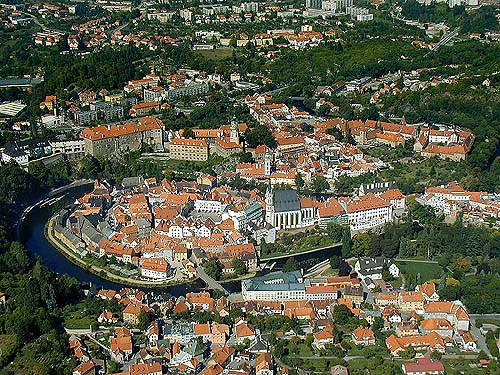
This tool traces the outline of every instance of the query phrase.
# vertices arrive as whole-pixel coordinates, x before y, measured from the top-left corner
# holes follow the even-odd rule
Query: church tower
[[[268,177],[271,175],[271,154],[267,151],[266,151],[264,159],[264,175]]]
[[[230,138],[230,142],[232,142],[238,144],[240,143],[238,126],[234,117],[233,118],[231,122]]]
[[[273,190],[270,179],[268,182],[268,186],[266,192],[265,200],[266,206],[265,217],[265,221],[270,224],[273,225],[274,208],[273,198],[274,194]]]

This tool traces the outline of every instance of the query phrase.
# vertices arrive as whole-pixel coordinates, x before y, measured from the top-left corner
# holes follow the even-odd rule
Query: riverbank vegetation
[[[260,245],[260,258],[264,260],[277,256],[288,255],[295,255],[319,248],[331,246],[341,243],[344,237],[344,233],[349,230],[347,226],[333,224],[329,224],[326,228],[316,227],[302,231],[298,231],[294,233],[284,233],[278,236],[275,244],[267,243],[263,240]]]

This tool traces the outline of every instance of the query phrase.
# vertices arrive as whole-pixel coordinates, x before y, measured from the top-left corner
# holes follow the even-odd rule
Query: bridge
[[[198,278],[199,278],[206,283],[209,289],[223,292],[226,295],[230,294],[229,293],[222,285],[207,274],[201,266],[197,266],[199,267],[196,267],[196,274]]]

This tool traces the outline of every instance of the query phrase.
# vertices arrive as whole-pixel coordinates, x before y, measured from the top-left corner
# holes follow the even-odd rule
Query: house
[[[438,334],[443,337],[453,337],[453,325],[447,320],[443,318],[429,318],[421,321],[420,324],[421,332],[425,334],[433,332],[439,333]]]
[[[439,296],[437,293],[436,289],[436,285],[433,283],[424,282],[426,283],[420,284],[422,285],[417,285],[415,290],[421,292],[423,295],[427,303],[432,302],[439,301]]]
[[[94,362],[89,360],[89,361],[81,363],[75,368],[74,369],[72,374],[75,375],[96,375],[96,366]]]
[[[337,365],[333,367],[331,367],[330,372],[331,375],[349,375],[349,371],[347,367],[341,365]]]
[[[255,375],[273,375],[274,373],[274,369],[273,356],[269,353],[262,353],[257,356],[256,360],[255,369]]]
[[[6,295],[2,292],[0,292],[0,304],[5,304],[6,302]]]
[[[234,329],[235,331],[235,337],[237,344],[242,344],[247,338],[251,343],[255,338],[255,332],[253,326],[249,325],[246,321],[240,318],[238,318],[235,323]]]
[[[416,350],[429,350],[444,353],[445,349],[445,343],[443,339],[435,332],[431,332],[430,334],[424,335],[420,335],[404,337],[399,338],[394,335],[390,335],[386,340],[387,347],[390,351],[393,356],[398,356],[407,349],[411,347]]]
[[[418,292],[400,292],[398,300],[400,309],[403,311],[412,311],[423,312],[424,304],[425,300],[424,296],[421,292],[417,291]]]
[[[154,363],[144,364],[134,364],[130,365],[129,370],[129,374],[132,375],[162,375],[163,371],[161,363],[157,362],[152,362]]]
[[[107,310],[105,310],[98,318],[98,322],[102,324],[102,323],[113,324],[117,322],[118,320],[118,318],[114,316],[114,315],[111,311]]]
[[[453,337],[453,338],[455,342],[461,350],[467,351],[471,351],[475,352],[479,351],[477,344],[474,337],[470,331],[458,331]]]
[[[418,358],[415,363],[411,362],[412,363],[405,363],[402,365],[403,373],[407,375],[439,375],[445,373],[445,369],[443,364],[438,361],[434,361],[429,358]]]
[[[201,340],[206,343],[210,341],[211,335],[211,327],[209,323],[205,323],[201,324],[199,323],[194,325],[194,333],[195,337],[203,339]]]
[[[130,335],[126,336],[115,337],[111,338],[111,357],[115,362],[122,363],[126,361],[131,357],[132,353],[132,339]]]
[[[355,264],[354,269],[358,274],[358,277],[362,280],[367,277],[369,277],[373,280],[382,280],[382,271],[384,266],[387,266],[390,273],[393,277],[399,277],[400,271],[398,266],[394,262],[382,256],[381,257],[369,258],[358,259]]]
[[[367,345],[374,345],[376,341],[376,339],[374,333],[370,328],[358,327],[352,333],[352,340],[354,344],[366,346]]]
[[[314,341],[313,341],[312,345],[319,350],[324,349],[326,344],[334,344],[334,339],[333,328],[331,325],[327,325],[326,327],[319,331],[314,333],[313,334]]]
[[[159,326],[157,321],[153,321],[147,329],[145,333],[146,336],[149,342],[149,345],[153,347],[157,345],[159,338],[160,331]]]
[[[123,319],[125,323],[132,325],[137,325],[139,322],[139,317],[141,313],[141,309],[137,306],[133,304],[128,304],[124,310],[123,311]]]

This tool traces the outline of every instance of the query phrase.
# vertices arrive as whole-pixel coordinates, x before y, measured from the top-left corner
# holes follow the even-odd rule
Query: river
[[[52,271],[61,274],[66,274],[75,278],[82,283],[92,285],[97,288],[101,288],[118,290],[122,289],[124,285],[109,281],[87,271],[74,264],[67,259],[53,246],[48,241],[45,237],[44,232],[45,224],[54,212],[55,208],[72,203],[79,197],[91,190],[92,184],[83,186],[75,187],[54,196],[59,197],[63,195],[62,199],[53,205],[37,206],[26,215],[21,231],[21,240],[32,254],[41,258],[44,265]],[[301,264],[304,268],[308,268],[328,258],[333,254],[340,255],[340,248],[338,248],[326,249],[310,254],[298,255],[295,257]],[[198,281],[191,284],[183,284],[161,288],[138,288],[147,291],[158,291],[167,292],[174,296],[179,296],[184,295],[189,292],[202,290],[205,286],[202,281]],[[230,292],[237,292],[241,290],[241,283],[238,281],[224,283],[224,287]],[[286,259],[281,259],[276,261],[275,270],[280,269],[286,261]]]

